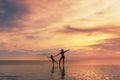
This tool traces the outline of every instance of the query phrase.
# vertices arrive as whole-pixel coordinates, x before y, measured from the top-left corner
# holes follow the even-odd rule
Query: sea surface
[[[65,66],[58,67],[60,66],[56,65],[53,67],[50,61],[0,61],[0,80],[120,80],[120,66],[101,65],[80,65],[78,61],[77,63],[75,62],[66,62]]]

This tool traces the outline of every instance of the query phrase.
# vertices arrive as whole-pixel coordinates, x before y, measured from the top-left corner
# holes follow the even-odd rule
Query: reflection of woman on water
[[[69,51],[69,49],[64,51],[65,50],[61,49],[60,54],[59,52],[56,56],[60,55],[61,53],[61,57],[59,61],[59,65],[60,65],[62,60],[63,60],[63,66],[65,61],[65,57],[64,53],[68,51]]]
[[[53,65],[54,67],[54,61],[57,65],[57,61],[55,60],[53,55],[52,55],[49,57],[47,58],[51,58]]]
[[[61,75],[61,79],[64,80],[65,78],[65,68],[63,64],[62,68],[60,65],[59,68]]]

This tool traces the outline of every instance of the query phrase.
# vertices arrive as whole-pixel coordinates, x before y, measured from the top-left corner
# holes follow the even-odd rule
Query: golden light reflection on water
[[[113,80],[111,79],[115,77],[116,74],[117,76],[117,73],[113,74],[112,73],[112,67],[114,70],[114,67],[109,66],[111,67],[107,66],[98,66],[100,65],[96,66],[92,66],[88,65],[90,66],[80,65],[82,66],[78,65],[80,66],[76,65],[77,66],[72,67],[74,66],[71,66],[71,70],[68,71],[68,73],[72,73],[68,75],[70,76],[73,76],[77,78],[76,80]]]

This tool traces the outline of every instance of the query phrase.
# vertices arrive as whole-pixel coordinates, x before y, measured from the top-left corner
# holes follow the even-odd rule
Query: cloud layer
[[[0,3],[0,55],[3,55],[3,53],[8,53],[3,56],[14,53],[13,55],[18,54],[23,55],[27,55],[39,53],[39,55],[43,55],[45,50],[49,52],[50,49],[53,49],[58,50],[62,48],[67,48],[72,49],[71,54],[74,50],[73,55],[77,53],[77,54],[81,55],[81,53],[83,53],[82,55],[90,55],[94,53],[94,55],[101,53],[105,53],[105,54],[109,53],[113,56],[114,55],[118,55],[118,53],[120,53],[119,47],[120,33],[120,11],[119,9],[120,5],[120,1],[118,0],[90,0],[92,1],[86,0],[58,0],[60,1],[54,0],[34,0],[36,1],[30,0],[1,0]],[[29,53],[31,54],[26,54]]]
[[[6,30],[10,30],[12,27],[14,29],[16,27],[22,27],[22,26],[18,21],[21,19],[27,14],[28,10],[26,6],[20,2],[16,2],[15,0],[1,0],[0,3],[0,29],[1,31]]]

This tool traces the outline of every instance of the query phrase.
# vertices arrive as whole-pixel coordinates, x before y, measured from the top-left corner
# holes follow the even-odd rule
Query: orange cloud
[[[11,1],[5,0],[6,2],[2,0],[0,4],[6,5],[5,9],[4,6],[0,5],[0,12],[3,16],[0,16],[0,24],[1,22],[0,29],[0,50],[16,51],[17,50],[31,50],[36,51],[46,49],[52,49],[69,48],[76,52],[76,53],[80,51],[85,55],[89,53],[90,50],[90,54],[94,53],[94,55],[97,54],[104,52],[108,52],[109,49],[116,49],[111,51],[113,52],[111,53],[119,53],[118,46],[119,46],[118,42],[119,38],[120,31],[119,33],[120,27],[120,20],[119,15],[120,17],[120,11],[119,9],[120,5],[120,1],[118,0],[108,0],[110,1],[102,0],[90,0],[92,1],[84,0],[58,0],[60,1],[52,0],[51,1],[45,0],[35,0],[37,1],[29,0],[22,0],[18,1],[14,0]],[[100,41],[105,41],[104,43],[98,42]]]

